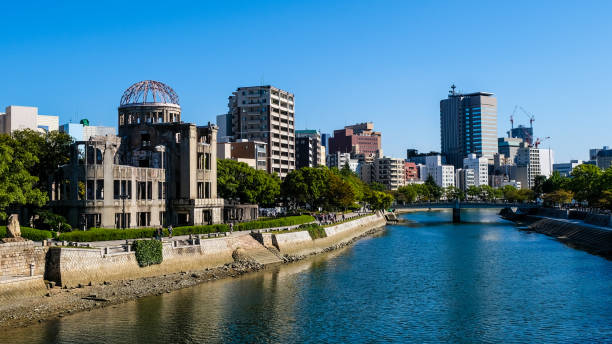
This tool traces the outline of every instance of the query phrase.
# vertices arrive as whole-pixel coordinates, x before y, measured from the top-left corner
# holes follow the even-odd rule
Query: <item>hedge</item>
[[[135,254],[137,260],[140,267],[144,267],[155,264],[161,264],[163,260],[162,247],[162,242],[158,240],[138,240],[134,242],[133,247]]]
[[[212,225],[187,226],[175,227],[173,229],[173,235],[202,234],[212,233],[219,232],[225,232],[229,231],[229,225],[225,224],[216,224]]]
[[[21,231],[21,236],[26,239],[34,241],[41,241],[51,239],[55,236],[54,232],[46,230],[42,230],[26,227],[20,227]],[[0,237],[3,238],[7,237],[7,226],[0,226]]]
[[[80,231],[82,230],[62,233],[59,235],[58,240],[63,241],[88,242],[95,241],[121,240],[130,239],[134,239],[151,238],[155,236],[156,230],[155,228],[141,228],[119,229],[93,228],[87,231]],[[164,236],[168,235],[167,230],[163,229]]]
[[[240,223],[235,226],[234,230],[238,231],[259,229],[280,227],[287,226],[297,225],[315,221],[314,217],[307,215],[301,215],[297,216],[292,216],[280,218],[260,220],[248,222]]]
[[[314,240],[315,239],[328,237],[327,236],[324,228],[319,225],[315,223],[300,225],[297,230],[307,230],[311,238]]]

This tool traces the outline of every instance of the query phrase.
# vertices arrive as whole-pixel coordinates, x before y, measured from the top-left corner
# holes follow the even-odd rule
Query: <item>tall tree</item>
[[[595,205],[598,201],[600,197],[601,185],[599,185],[599,178],[602,174],[602,172],[597,166],[588,164],[583,164],[574,168],[571,174],[572,177],[569,186],[570,190],[574,192],[575,199],[579,201],[587,201],[591,205]]]
[[[266,206],[273,205],[280,193],[280,180],[276,174],[271,175],[263,171],[257,170],[249,166],[245,163],[227,159],[219,159],[217,162],[217,185],[219,196],[226,199],[237,199],[243,203],[258,204],[262,206]]]

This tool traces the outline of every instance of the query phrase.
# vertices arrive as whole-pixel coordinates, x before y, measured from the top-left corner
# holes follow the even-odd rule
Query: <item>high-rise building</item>
[[[9,134],[17,130],[29,129],[40,132],[44,132],[55,131],[59,129],[59,116],[39,115],[37,107],[19,106],[11,105],[5,108],[6,113],[0,113],[0,133]]]
[[[541,155],[539,149],[528,145],[524,143],[517,153],[516,160],[516,166],[513,178],[521,182],[522,187],[527,188],[533,188],[535,184],[535,177],[541,175],[542,176],[540,159]]]
[[[463,94],[456,92],[453,84],[447,99],[440,100],[441,147],[442,154],[446,156],[448,163],[458,167],[462,166],[463,160],[468,154],[473,153],[480,157],[485,157],[492,162],[494,154],[498,152],[497,133],[497,101],[492,93],[482,92]]]
[[[488,159],[484,157],[477,157],[475,153],[471,153],[467,157],[463,159],[463,169],[469,169],[473,170],[474,186],[481,186],[488,185]]]
[[[498,153],[504,155],[506,159],[508,159],[513,162],[514,162],[517,152],[520,147],[522,142],[524,142],[522,138],[506,137],[499,137],[498,140]]]
[[[513,128],[509,131],[508,132],[508,137],[511,138],[517,138],[522,140],[530,145],[534,143],[533,140],[533,127],[528,127],[521,125],[520,124],[517,128]]]
[[[226,121],[227,127],[226,136],[230,136],[232,140],[245,139],[249,141],[259,141],[267,144],[268,154],[267,168],[269,173],[275,172],[282,177],[286,176],[289,172],[295,169],[295,158],[294,95],[278,88],[268,85],[265,86],[239,87],[229,98],[228,105],[229,109],[228,113],[229,119],[221,117],[220,121]]]
[[[459,169],[457,170],[456,171],[456,178],[455,183],[456,187],[457,187],[464,191],[468,189],[469,187],[477,185],[475,183],[475,179],[474,170],[472,169]]]
[[[381,141],[381,133],[373,131],[374,126],[372,122],[369,122],[346,126],[342,129],[334,131],[334,136],[329,139],[329,147],[328,154],[332,154],[337,152],[368,155],[373,157],[378,156],[382,156]]]
[[[606,149],[609,147],[604,147],[604,149],[598,151],[596,158],[596,164],[599,168],[604,169],[608,169],[611,165],[612,167],[612,149]]]
[[[319,166],[322,154],[321,137],[319,133],[315,130],[296,130],[295,134],[296,136],[295,140],[296,168],[309,167],[314,167]]]
[[[442,187],[455,186],[455,174],[453,165],[446,165],[442,163],[442,158],[439,154],[438,156],[428,156],[426,159],[426,164],[425,171],[421,170],[422,174],[425,174],[425,178],[421,177],[423,180],[427,180],[427,176],[432,176],[437,185]]]
[[[539,158],[540,164],[540,174],[548,178],[552,175],[553,171],[554,159],[554,151],[551,149],[547,149],[539,148],[539,152],[540,156]]]

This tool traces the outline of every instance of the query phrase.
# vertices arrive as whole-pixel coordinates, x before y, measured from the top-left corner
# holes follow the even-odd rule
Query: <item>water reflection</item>
[[[12,343],[171,343],[238,342],[242,343],[347,342],[584,342],[602,341],[612,336],[612,262],[567,247],[545,236],[517,231],[512,224],[498,219],[493,211],[464,211],[463,218],[476,222],[479,218],[486,222],[454,225],[446,221],[450,214],[443,212],[419,213],[404,215],[412,224],[392,226],[375,237],[362,240],[353,246],[311,259],[235,279],[218,281],[160,296],[145,298],[110,308],[77,314],[24,329],[8,331],[3,338],[10,338]]]

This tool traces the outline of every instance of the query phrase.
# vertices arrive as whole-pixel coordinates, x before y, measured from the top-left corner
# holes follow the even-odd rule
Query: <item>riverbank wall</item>
[[[610,225],[609,215],[602,215],[594,214],[584,216],[582,220],[577,220],[571,211],[552,209],[540,209],[530,214],[527,212],[522,213],[518,212],[514,212],[509,209],[504,209],[500,214],[507,219],[521,224],[526,225],[526,230],[544,234],[554,238],[572,247],[583,250],[593,254],[601,256],[607,259],[612,259],[612,228],[608,229],[604,227]]]
[[[247,257],[261,266],[285,262],[287,256],[298,257],[324,252],[340,245],[344,245],[374,228],[384,226],[386,222],[384,216],[379,213],[325,228],[327,237],[313,240],[307,231],[299,231],[280,234],[266,233],[254,233],[250,235],[233,235],[206,239],[195,236],[188,241],[164,241],[162,245],[163,260],[161,264],[144,267],[139,266],[134,252],[130,250],[128,243],[114,248],[49,247],[44,272],[45,279],[54,282],[59,286],[70,288],[98,283],[158,276],[177,272],[213,268],[234,263],[235,252],[240,249],[240,254]]]

